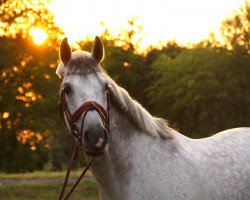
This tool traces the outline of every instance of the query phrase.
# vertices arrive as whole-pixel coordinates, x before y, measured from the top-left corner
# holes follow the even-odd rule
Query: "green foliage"
[[[250,42],[250,34],[249,30],[250,26],[250,2],[245,0],[245,4],[237,11],[235,11],[233,16],[229,17],[224,21],[222,25],[221,30],[222,37],[225,42],[226,46],[234,51],[234,53],[243,54],[246,56],[249,56]]]
[[[55,95],[50,95],[50,89],[54,87],[54,91],[58,91],[58,85],[59,83],[54,74],[54,69],[50,68],[51,61],[55,60],[55,53],[53,56],[52,50],[45,48],[44,50],[31,48],[24,45],[30,41],[20,38],[13,39],[4,37],[0,39],[1,47],[11,47],[12,51],[6,51],[6,48],[0,48],[0,54],[5,55],[1,60],[1,68],[0,105],[1,113],[8,112],[10,117],[1,119],[1,132],[0,149],[1,158],[0,170],[7,170],[7,172],[33,170],[38,168],[42,169],[44,163],[48,158],[48,149],[44,148],[48,140],[48,133],[52,130],[56,120],[58,121],[57,109],[56,105],[57,99]],[[35,134],[28,139],[20,136]],[[36,148],[36,151],[32,151],[31,148]],[[44,139],[40,141],[40,136]],[[48,116],[55,120],[52,121]],[[28,130],[25,134],[24,130]]]
[[[160,55],[164,54],[171,58],[172,59],[176,58],[180,53],[181,52],[186,48],[184,47],[182,47],[177,44],[176,41],[170,41],[164,46],[163,46],[161,50],[160,50],[153,48],[148,52],[146,56],[147,64],[150,65],[158,59]]]
[[[44,2],[38,2],[37,4],[32,1],[7,1],[2,2],[0,9],[0,16],[1,20],[0,27],[0,106],[0,171],[13,172],[31,171],[35,169],[43,169],[44,164],[54,155],[48,148],[49,142],[52,141],[52,132],[62,132],[62,126],[58,109],[58,100],[57,95],[59,88],[59,81],[55,74],[55,69],[58,57],[57,52],[58,37],[62,33],[59,28],[55,26],[52,15],[47,9]],[[32,40],[28,34],[30,29],[34,25],[42,27],[43,23],[48,25],[42,28],[49,33],[46,43],[40,46],[35,46]]]
[[[250,92],[249,88],[250,76],[249,38],[250,8],[250,4],[246,1],[244,6],[231,17],[227,18],[223,23],[221,28],[222,38],[225,42],[224,46],[218,42],[215,38],[211,38],[211,41],[204,41],[202,45],[198,45],[192,49],[183,49],[173,58],[167,52],[161,53],[159,57],[152,63],[154,81],[148,90],[148,95],[150,99],[150,104],[156,114],[169,119],[172,125],[177,129],[189,136],[198,138],[208,136],[225,129],[241,126],[249,126],[250,108]]]
[[[105,69],[108,73],[118,84],[127,89],[130,93],[132,97],[133,97],[145,105],[147,102],[145,92],[145,87],[146,89],[150,82],[149,76],[150,66],[145,64],[145,60],[141,55],[135,54],[132,51],[126,50],[120,47],[116,47],[108,46],[105,61],[104,59],[103,65]]]
[[[149,94],[151,102],[155,109],[154,112],[164,117],[168,117],[174,126],[186,134],[193,137],[201,137],[208,136],[216,132],[221,130],[239,126],[243,126],[249,124],[246,111],[249,106],[249,95],[245,96],[247,89],[241,87],[242,81],[242,76],[236,72],[240,72],[244,74],[242,67],[240,70],[234,64],[233,58],[227,50],[216,48],[204,48],[198,49],[187,50],[181,53],[177,58],[173,60],[164,54],[153,64],[154,70],[154,76],[158,78],[149,89]]]

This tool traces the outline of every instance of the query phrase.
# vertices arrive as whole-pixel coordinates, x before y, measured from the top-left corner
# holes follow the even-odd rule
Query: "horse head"
[[[86,154],[94,156],[101,155],[103,154],[108,140],[109,119],[108,110],[109,105],[108,94],[108,83],[103,75],[100,64],[104,57],[104,50],[102,42],[100,38],[96,37],[91,53],[84,51],[78,51],[72,52],[66,38],[61,42],[60,49],[60,59],[61,61],[57,69],[57,73],[61,78],[61,88],[60,101],[63,114],[66,125],[69,131],[73,134],[77,141],[83,148]]]

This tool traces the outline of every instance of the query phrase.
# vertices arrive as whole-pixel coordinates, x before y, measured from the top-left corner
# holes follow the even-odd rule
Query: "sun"
[[[39,45],[43,43],[46,39],[48,35],[45,31],[39,28],[33,28],[30,30],[30,34],[33,38],[34,43],[37,45]]]

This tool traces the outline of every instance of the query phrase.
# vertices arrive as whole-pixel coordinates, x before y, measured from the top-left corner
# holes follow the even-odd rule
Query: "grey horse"
[[[91,101],[97,102],[105,109],[110,105],[109,116],[109,130],[105,129],[100,115],[95,109],[86,113],[82,130],[82,144],[84,148],[86,159],[97,154],[90,168],[99,188],[100,196],[102,200],[216,200],[250,200],[250,128],[236,128],[224,131],[207,138],[199,139],[191,139],[169,127],[163,119],[153,117],[137,102],[130,97],[126,90],[118,86],[105,72],[100,65],[104,55],[104,50],[102,42],[99,37],[96,37],[91,53],[84,51],[72,52],[66,38],[60,44],[60,57],[61,61],[56,72],[62,79],[62,86],[67,88],[66,98],[70,112],[75,112],[84,102]],[[76,124],[79,129],[82,121],[80,117]],[[108,91],[110,98],[110,104],[107,99],[106,92]],[[108,133],[108,139],[104,140]]]

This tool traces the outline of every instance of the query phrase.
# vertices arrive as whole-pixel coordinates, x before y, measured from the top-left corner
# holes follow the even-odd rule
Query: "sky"
[[[88,35],[94,38],[95,35],[101,35],[103,31],[103,27],[100,22],[104,22],[105,26],[114,32],[119,30],[121,26],[125,25],[128,19],[134,17],[138,17],[138,22],[144,26],[142,41],[142,48],[146,47],[149,45],[157,45],[161,41],[164,43],[169,40],[175,40],[180,44],[186,45],[185,44],[198,42],[207,37],[210,32],[218,30],[222,21],[228,16],[233,13],[233,10],[237,10],[239,6],[244,4],[245,0],[153,0],[149,1],[145,0],[128,0],[124,1],[114,0],[51,0],[51,4],[50,8],[54,14],[56,23],[64,30],[71,43],[75,42],[77,39],[84,38]]]

